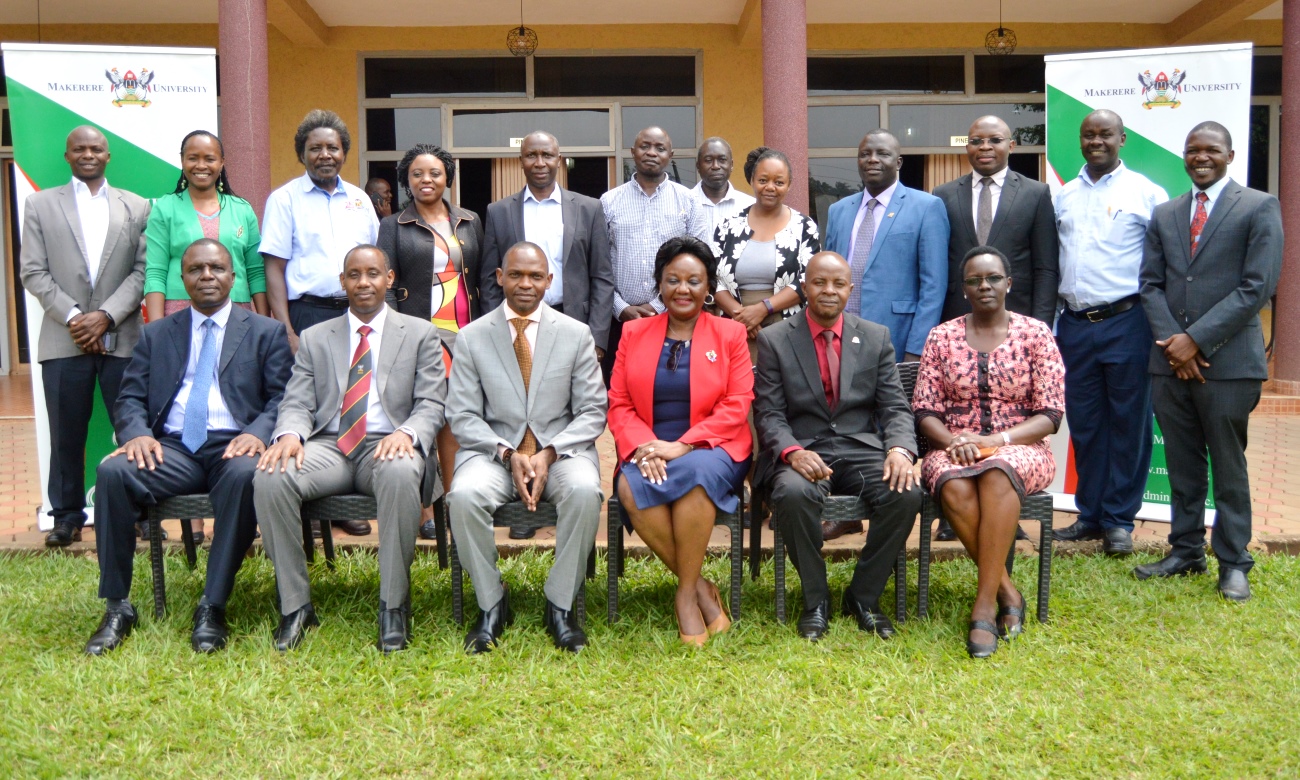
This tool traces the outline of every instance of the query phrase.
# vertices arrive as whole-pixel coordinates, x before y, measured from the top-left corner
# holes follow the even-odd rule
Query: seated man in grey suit
[[[888,329],[843,311],[855,291],[849,263],[832,251],[815,254],[806,268],[804,287],[808,303],[807,312],[760,331],[753,415],[762,448],[754,483],[771,486],[772,521],[781,523],[803,586],[804,609],[798,624],[799,635],[815,642],[827,632],[831,606],[822,549],[821,509],[828,495],[855,495],[864,499],[871,520],[866,542],[842,601],[843,614],[854,617],[859,628],[888,640],[895,631],[877,602],[920,509],[921,495],[912,467],[916,458],[915,422],[896,369],[894,350]]]
[[[577,653],[588,641],[571,608],[584,581],[587,559],[595,539],[602,499],[596,440],[606,425],[607,399],[590,329],[585,324],[558,314],[542,301],[552,280],[545,252],[535,244],[520,241],[507,251],[496,277],[504,292],[504,304],[460,331],[457,357],[451,377],[447,419],[460,446],[448,501],[460,561],[472,579],[481,613],[465,637],[466,652],[489,652],[512,620],[508,597],[496,566],[497,554],[492,522],[494,511],[505,503],[518,500],[534,511],[540,500],[557,505],[556,558],[546,584],[545,627],[559,649]]]
[[[301,335],[293,371],[279,411],[272,444],[260,460],[254,483],[254,500],[266,550],[275,565],[282,617],[275,635],[276,648],[285,652],[298,644],[307,629],[318,624],[310,596],[300,517],[302,501],[357,492],[375,496],[378,514],[381,588],[378,649],[386,653],[405,649],[409,636],[409,575],[421,513],[421,488],[425,457],[434,452],[434,439],[444,420],[445,377],[440,337],[431,322],[401,314],[385,305],[385,294],[395,279],[385,253],[365,243],[347,252],[340,280],[350,302],[347,314],[307,328]]]

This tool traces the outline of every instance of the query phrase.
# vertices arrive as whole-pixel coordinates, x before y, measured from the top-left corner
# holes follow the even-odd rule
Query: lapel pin
[[[860,341],[859,337],[855,336],[854,336],[851,343],[855,344],[859,344],[861,342]]]
[[[717,354],[714,350],[710,350],[706,353],[706,357],[710,363],[716,362],[717,358]]]
[[[244,228],[241,224],[237,229],[235,233],[236,237],[242,237],[244,233]]]
[[[888,213],[887,214],[887,218],[892,218],[896,215],[895,214],[894,212],[890,212]]]

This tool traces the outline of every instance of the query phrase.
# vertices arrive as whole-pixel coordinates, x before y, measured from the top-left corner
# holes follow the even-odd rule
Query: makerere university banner
[[[1046,56],[1047,122],[1047,172],[1053,192],[1078,175],[1083,166],[1078,133],[1085,115],[1096,109],[1114,110],[1124,121],[1127,139],[1120,156],[1125,165],[1147,176],[1174,198],[1192,187],[1183,164],[1182,151],[1187,133],[1199,122],[1211,120],[1224,124],[1233,137],[1236,154],[1228,173],[1237,183],[1247,183],[1250,116],[1252,45],[1245,43],[1156,49],[1053,55]],[[1154,447],[1140,518],[1169,521],[1170,494],[1162,433],[1157,425],[1154,430]],[[1052,487],[1058,509],[1074,510],[1075,477],[1066,423],[1052,442],[1059,469]],[[1213,509],[1212,491],[1206,505]]]
[[[70,169],[63,157],[66,137],[74,127],[87,124],[97,126],[108,140],[111,159],[105,175],[110,185],[151,199],[172,191],[179,176],[179,149],[182,138],[193,129],[205,129],[218,133],[215,50],[48,44],[2,43],[17,177],[18,223],[22,225],[24,200],[33,192],[70,182]],[[25,293],[27,340],[33,349],[32,382],[43,504],[39,519],[42,530],[52,527],[48,511],[49,428],[40,368],[35,352],[44,316],[37,298]],[[112,427],[101,403],[97,401],[90,429],[86,462],[87,505],[93,507],[95,470],[99,462],[114,448]]]

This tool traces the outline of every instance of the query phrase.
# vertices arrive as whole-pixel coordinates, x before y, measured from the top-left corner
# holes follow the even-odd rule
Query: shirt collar
[[[1009,165],[989,177],[993,179],[995,185],[1000,189],[1003,188],[1009,171]],[[978,185],[983,177],[979,173],[972,172],[973,184]]]
[[[519,314],[512,309],[508,302],[504,302],[503,306],[507,320],[513,320],[525,315]],[[532,322],[540,322],[542,306],[546,304],[542,303],[530,314],[524,317]]]
[[[332,197],[334,194],[338,194],[342,192],[344,183],[341,176],[336,175],[335,189],[333,193],[325,193],[325,191],[316,185],[308,173],[305,172],[300,179],[303,193],[308,193],[314,190],[318,190]]]
[[[700,195],[699,199],[704,206],[709,207],[714,207],[726,202],[735,200],[736,190],[729,180],[727,184],[727,189],[723,197],[716,203],[712,202],[703,191],[702,182],[698,182],[691,190]]]
[[[897,180],[878,195],[873,196],[864,189],[863,193],[863,199],[860,208],[865,209],[866,203],[874,197],[878,202],[881,207],[887,208],[897,187],[900,185]]]
[[[645,193],[634,173],[625,184],[639,191],[645,196]],[[672,184],[672,180],[670,176],[665,175],[664,179],[656,186],[655,194]],[[645,197],[651,197],[649,194]]]
[[[524,202],[534,202],[540,204],[546,201],[553,201],[558,204],[562,203],[560,194],[561,188],[557,182],[553,188],[551,194],[540,200],[535,196],[530,188],[525,185],[524,192]]]
[[[355,333],[362,325],[366,325],[370,327],[374,335],[382,335],[388,309],[387,305],[385,304],[380,310],[372,319],[369,323],[363,322],[349,309],[347,313],[347,317],[349,322],[350,333]]]
[[[1079,177],[1086,186],[1099,186],[1108,182],[1108,181],[1118,177],[1127,170],[1124,162],[1120,160],[1118,166],[1112,171],[1095,182],[1088,176],[1086,163],[1080,170]]]
[[[829,330],[834,333],[837,337],[842,339],[842,335],[844,320],[842,312],[832,327],[826,328],[817,323],[811,315],[811,311],[806,311],[806,316],[814,342],[820,337],[822,332]]]
[[[1208,203],[1212,204],[1216,203],[1223,190],[1230,180],[1230,176],[1225,176],[1205,190],[1201,190],[1194,187],[1193,197],[1198,192],[1204,191],[1208,197]]]
[[[192,325],[196,330],[200,328],[205,321],[210,319],[214,322],[217,329],[224,331],[231,313],[233,303],[228,299],[225,304],[216,312],[210,316],[204,315],[195,308],[190,308],[192,320]]]
[[[88,185],[83,181],[73,176],[72,183],[74,194],[86,198],[102,198],[107,199],[108,191],[108,183],[105,178],[98,193],[93,195],[90,193]]]

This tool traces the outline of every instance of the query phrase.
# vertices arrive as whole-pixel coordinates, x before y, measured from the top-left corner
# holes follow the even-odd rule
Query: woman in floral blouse
[[[764,146],[749,152],[743,170],[756,198],[755,204],[721,223],[715,232],[712,249],[718,260],[716,302],[723,314],[743,324],[748,330],[751,362],[756,361],[756,340],[759,329],[798,313],[803,308],[802,276],[809,259],[821,249],[817,226],[812,220],[784,204],[793,176],[789,161],[782,152]]]
[[[978,584],[970,621],[967,649],[972,658],[986,658],[996,651],[999,637],[1009,641],[1023,630],[1026,601],[1013,585],[1004,565],[1015,536],[1022,498],[1047,487],[1055,475],[1055,463],[1047,437],[1055,432],[1063,415],[1064,367],[1052,334],[1044,323],[1005,310],[1005,297],[1012,283],[1007,257],[996,248],[981,245],[968,252],[960,267],[961,286],[973,312],[934,327],[925,343],[913,403],[920,430],[932,446],[922,465],[922,485],[941,502],[943,513],[978,566]]]

